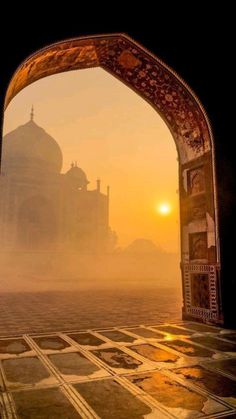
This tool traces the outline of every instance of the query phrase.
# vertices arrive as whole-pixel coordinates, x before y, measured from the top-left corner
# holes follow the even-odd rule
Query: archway
[[[94,67],[101,67],[119,79],[152,105],[157,112],[161,115],[170,129],[177,146],[179,162],[180,222],[181,224],[181,264],[184,302],[183,309],[183,318],[188,319],[196,319],[218,323],[224,322],[220,303],[221,297],[219,272],[220,265],[215,170],[213,137],[208,119],[202,106],[192,91],[178,75],[161,61],[127,36],[122,34],[113,34],[81,38],[60,42],[49,46],[37,52],[23,62],[15,73],[10,83],[5,100],[5,109],[16,94],[26,86],[43,77],[66,71]]]
[[[18,211],[18,220],[17,224],[18,228],[18,243],[20,248],[33,250],[34,249],[46,249],[52,245],[56,237],[57,230],[55,216],[52,205],[49,200],[42,196],[38,195],[39,196],[33,196],[25,200],[21,205]]]

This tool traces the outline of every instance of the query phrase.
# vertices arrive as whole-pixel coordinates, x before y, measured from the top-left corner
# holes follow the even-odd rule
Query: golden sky
[[[102,182],[102,191],[106,192],[106,185],[111,185],[110,226],[117,232],[120,246],[125,246],[137,238],[151,239],[155,244],[170,252],[177,252],[179,248],[179,213],[177,152],[172,135],[162,119],[151,106],[121,82],[102,69],[95,68],[58,74],[40,80],[27,87],[14,98],[5,112],[4,129],[5,134],[28,121],[32,103],[35,110],[35,122],[57,140],[63,152],[63,172],[68,170],[72,160],[77,160],[79,166],[85,171],[90,182],[89,189],[95,189],[98,176]],[[161,215],[156,208],[163,202],[169,203],[172,211],[167,215]]]

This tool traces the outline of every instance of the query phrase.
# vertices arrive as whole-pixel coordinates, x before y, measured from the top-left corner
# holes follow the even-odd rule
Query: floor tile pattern
[[[17,336],[0,337],[0,406],[2,419],[29,419],[56,418],[68,419],[83,418],[126,419],[155,419],[174,418],[183,419],[206,418],[236,418],[236,358],[235,331],[189,322],[177,322],[151,325],[145,324],[115,328],[81,330],[24,334]]]

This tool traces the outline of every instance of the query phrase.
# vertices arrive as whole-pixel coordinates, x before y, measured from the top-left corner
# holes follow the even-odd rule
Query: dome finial
[[[34,108],[32,104],[30,116],[30,120],[33,121],[34,119]]]

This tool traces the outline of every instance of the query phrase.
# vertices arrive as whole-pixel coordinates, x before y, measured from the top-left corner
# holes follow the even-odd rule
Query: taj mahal
[[[108,250],[111,242],[112,233],[109,226],[109,186],[105,194],[101,192],[101,183],[98,178],[96,190],[88,190],[89,181],[84,171],[74,161],[66,173],[62,173],[63,154],[57,141],[34,121],[34,112],[32,107],[29,121],[4,136],[3,143],[3,151],[0,184],[1,191],[0,200],[0,229],[2,249],[9,251],[18,249],[28,251],[53,250],[76,250],[86,253],[93,253]]]

